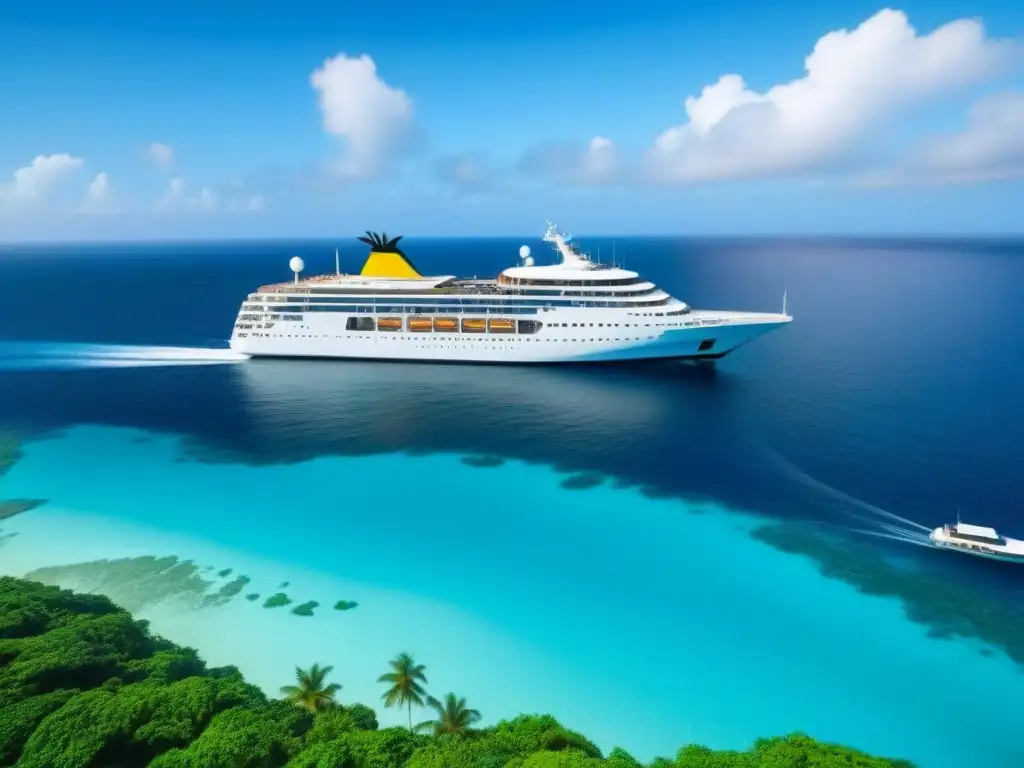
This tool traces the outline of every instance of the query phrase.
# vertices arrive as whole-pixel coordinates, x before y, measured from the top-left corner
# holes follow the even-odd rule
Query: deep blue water
[[[50,371],[4,373],[0,382],[0,417],[34,426],[92,422],[181,429],[215,445],[242,450],[260,458],[389,449],[473,449],[609,472],[674,492],[709,496],[777,514],[829,516],[835,503],[782,475],[750,441],[769,446],[808,474],[867,502],[931,525],[962,512],[1024,536],[1024,491],[1018,472],[1024,453],[1024,399],[1019,392],[1024,367],[1024,244],[1008,242],[797,240],[621,240],[614,244],[619,259],[695,306],[775,310],[787,289],[794,324],[741,350],[711,373],[680,365],[571,370],[357,364],[361,375],[378,380],[378,395],[348,409],[343,423],[305,424],[282,440],[254,438],[259,409],[273,405],[248,401],[231,366],[79,371],[74,380]],[[156,346],[224,346],[240,300],[256,284],[287,277],[287,256],[301,253],[312,271],[333,269],[333,242],[10,247],[0,250],[0,280],[5,297],[0,339]],[[408,249],[426,272],[491,275],[514,259],[519,240],[412,241]],[[302,363],[310,390],[344,404],[345,391],[331,389],[335,364]],[[362,251],[342,244],[343,267],[357,268]],[[583,241],[585,245],[610,257],[612,241]],[[572,419],[572,408],[586,409],[587,418]]]
[[[209,461],[292,462],[329,454],[464,453],[521,459],[570,471],[601,473],[654,497],[706,499],[773,520],[816,521],[827,532],[927,574],[935,588],[928,609],[955,616],[965,606],[941,600],[943,585],[968,585],[1013,620],[1024,592],[1024,570],[851,533],[885,520],[867,504],[931,527],[962,516],[1024,539],[1024,494],[1019,471],[1024,455],[1024,341],[1024,242],[797,240],[580,240],[590,251],[618,259],[696,307],[777,311],[785,289],[795,323],[743,348],[711,369],[676,363],[614,367],[512,367],[257,360],[233,365],[57,369],[59,359],[88,363],[113,345],[136,345],[173,358],[177,347],[224,347],[240,300],[257,284],[288,278],[287,257],[301,254],[311,272],[333,270],[334,242],[18,247],[0,249],[0,281],[5,298],[0,330],[0,424],[29,433],[81,424],[128,426],[187,435],[192,454]],[[425,273],[490,276],[514,261],[521,240],[410,241],[406,249]],[[342,246],[342,269],[355,270],[364,256],[360,245]],[[429,495],[451,493],[440,476]],[[467,562],[487,562],[480,552],[467,553]],[[536,534],[567,537],[563,528]],[[526,240],[541,258],[543,245]]]

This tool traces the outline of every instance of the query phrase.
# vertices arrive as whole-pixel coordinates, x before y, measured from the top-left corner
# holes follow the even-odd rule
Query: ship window
[[[717,339],[705,339],[700,342],[698,349],[698,351],[703,352],[711,350],[715,343]]]

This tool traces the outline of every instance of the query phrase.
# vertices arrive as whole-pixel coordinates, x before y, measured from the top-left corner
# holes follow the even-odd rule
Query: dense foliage
[[[150,634],[148,627],[101,596],[81,594],[25,580],[0,577],[0,765],[27,768],[274,768],[639,768],[642,764],[618,748],[605,757],[590,740],[563,727],[551,716],[523,715],[487,728],[475,729],[479,714],[453,693],[439,700],[426,693],[426,668],[407,654],[398,656],[381,678],[385,706],[401,707],[411,726],[379,729],[376,715],[368,706],[338,703],[340,686],[327,680],[332,668],[316,666],[297,672],[296,684],[283,687],[283,700],[269,699],[232,667],[208,669],[196,653]],[[673,759],[657,759],[651,768],[909,768],[908,762],[873,758],[844,747],[822,744],[802,735],[758,741],[748,752],[718,752],[695,746],[684,747]],[[433,708],[436,718],[413,727],[410,714],[412,707]]]

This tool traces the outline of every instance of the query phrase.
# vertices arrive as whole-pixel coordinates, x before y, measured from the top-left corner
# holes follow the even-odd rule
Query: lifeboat
[[[502,333],[514,333],[514,321],[509,319],[502,319],[496,318],[494,319],[489,319],[487,322],[488,327],[491,332]]]
[[[461,331],[466,332],[481,333],[486,331],[486,321],[483,319],[467,319],[469,318],[461,320]]]
[[[432,324],[430,318],[424,317],[410,317],[408,320],[408,327],[409,331],[423,332],[432,330]]]
[[[458,331],[458,323],[456,319],[444,317],[435,317],[433,321],[433,328],[437,331]]]
[[[402,326],[402,322],[401,318],[393,317],[382,317],[378,319],[377,324],[378,330],[385,331],[396,331],[400,330]]]

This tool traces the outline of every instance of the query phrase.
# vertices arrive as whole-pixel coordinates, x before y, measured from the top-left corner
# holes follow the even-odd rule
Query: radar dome
[[[524,258],[524,265],[528,267],[533,266],[534,264],[534,260],[532,257],[528,256]]]
[[[521,258],[525,259],[529,257],[531,253],[531,249],[526,245],[522,245],[519,250],[519,254]]]
[[[298,273],[304,270],[305,265],[303,260],[300,257],[296,256],[290,259],[289,264],[291,271]]]

